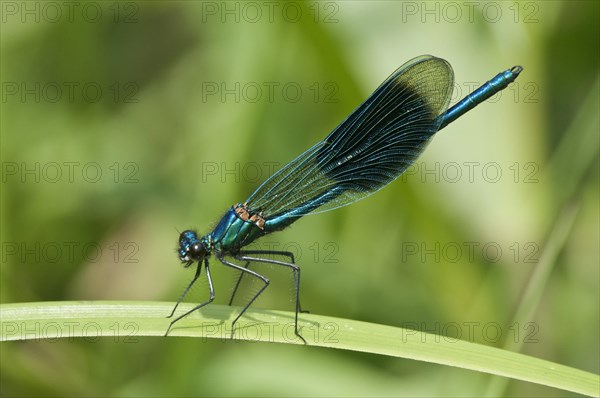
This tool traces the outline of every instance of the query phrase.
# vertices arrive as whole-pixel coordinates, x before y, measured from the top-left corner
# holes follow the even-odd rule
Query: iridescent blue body
[[[444,114],[440,129],[442,129],[455,120],[487,99],[504,89],[512,82],[513,82],[522,70],[521,66],[517,66],[500,73],[470,94],[450,109]]]
[[[264,285],[245,306],[232,323],[232,337],[235,323],[270,282],[265,277],[249,269],[249,264],[258,262],[275,264],[288,267],[293,271],[296,290],[296,307],[295,330],[297,336],[305,342],[298,330],[300,270],[290,252],[249,251],[242,249],[261,237],[287,227],[304,215],[327,211],[353,203],[381,189],[402,174],[422,152],[434,134],[513,82],[523,69],[518,65],[497,75],[448,110],[454,82],[452,69],[446,61],[432,56],[420,56],[404,64],[376,89],[374,93],[324,139],[285,166],[266,181],[242,204],[238,204],[227,210],[213,231],[201,238],[193,231],[185,231],[180,234],[178,253],[180,260],[188,266],[197,261],[198,267],[195,276],[172,311],[171,316],[199,275],[204,263],[209,283],[210,299],[172,321],[167,333],[175,322],[212,301],[214,293],[208,260],[212,252],[222,264],[241,271],[234,294],[243,275],[253,276],[263,281]],[[282,261],[265,258],[268,253],[283,256],[290,261]],[[229,257],[247,265],[241,266],[225,258]]]

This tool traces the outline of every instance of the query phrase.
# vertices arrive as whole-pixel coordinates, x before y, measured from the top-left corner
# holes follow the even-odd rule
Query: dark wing
[[[253,213],[262,211],[265,219],[288,214],[298,217],[311,213],[323,212],[353,203],[380,189],[401,175],[422,152],[431,137],[438,131],[442,118],[437,117],[447,111],[453,88],[453,70],[445,60],[431,56],[420,56],[404,64],[377,88],[375,92],[350,115],[323,141],[318,143],[285,166],[263,183],[247,200],[248,207]]]

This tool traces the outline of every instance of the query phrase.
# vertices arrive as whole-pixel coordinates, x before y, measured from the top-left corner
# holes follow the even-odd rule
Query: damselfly
[[[246,250],[242,249],[264,235],[284,229],[304,215],[328,211],[356,202],[384,187],[403,173],[418,157],[434,134],[479,104],[505,88],[517,78],[523,67],[517,66],[500,73],[448,110],[454,82],[453,70],[447,61],[431,56],[420,56],[409,61],[398,69],[376,89],[374,93],[323,140],[312,147],[271,176],[244,202],[231,207],[222,218],[214,230],[201,238],[195,231],[187,230],[180,234],[178,252],[180,261],[187,267],[197,262],[195,275],[179,299],[169,317],[173,316],[177,307],[205,268],[209,286],[209,299],[174,319],[167,330],[166,336],[176,322],[213,301],[215,294],[208,260],[212,253],[223,264],[240,272],[234,295],[243,275],[262,281],[261,286],[232,322],[231,331],[233,337],[236,322],[270,283],[266,277],[250,269],[251,263],[267,263],[289,268],[293,274],[295,290],[295,334],[306,344],[298,329],[300,270],[291,252],[278,251]],[[266,255],[276,255],[289,261],[270,259]]]

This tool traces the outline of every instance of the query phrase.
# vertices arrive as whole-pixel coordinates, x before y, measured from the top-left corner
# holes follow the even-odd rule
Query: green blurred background
[[[302,304],[314,313],[417,329],[500,347],[511,340],[521,344],[523,353],[599,373],[599,191],[598,187],[599,89],[599,3],[586,1],[470,2],[166,2],[3,2],[2,6],[1,51],[2,260],[1,303],[70,300],[176,300],[194,271],[182,269],[175,255],[177,230],[193,227],[206,234],[230,205],[242,201],[271,173],[325,136],[399,66],[417,55],[432,54],[448,60],[455,70],[455,101],[502,70],[519,63],[525,68],[517,83],[439,133],[409,173],[370,198],[340,210],[306,218],[281,233],[264,238],[256,247],[294,250],[303,269]],[[1,396],[311,396],[480,395],[491,378],[474,372],[407,360],[302,346],[178,338],[138,338],[133,344],[108,338],[96,341],[72,340],[1,343]],[[565,208],[577,209],[574,223],[546,282],[534,292],[542,298],[526,324],[513,319],[553,227],[565,217]],[[269,268],[262,270],[275,281],[256,306],[292,310],[289,276]],[[236,277],[216,264],[212,268],[217,284],[217,302],[226,303]],[[511,380],[504,395],[563,395],[560,391]],[[189,301],[201,301],[206,295],[205,281],[192,290]]]

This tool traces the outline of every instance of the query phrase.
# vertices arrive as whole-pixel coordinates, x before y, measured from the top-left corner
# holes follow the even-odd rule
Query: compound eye
[[[182,242],[190,242],[196,240],[197,240],[197,235],[195,231],[190,230],[186,230],[180,233],[179,241]]]
[[[191,245],[189,249],[189,258],[194,261],[200,261],[204,258],[205,254],[205,250],[203,245],[200,243],[196,243],[192,245]]]
[[[178,252],[180,261],[188,263],[187,267],[188,266],[195,261],[202,261],[206,254],[206,250],[204,246],[197,236],[196,232],[192,230],[186,230],[181,232],[179,238],[179,245]]]

